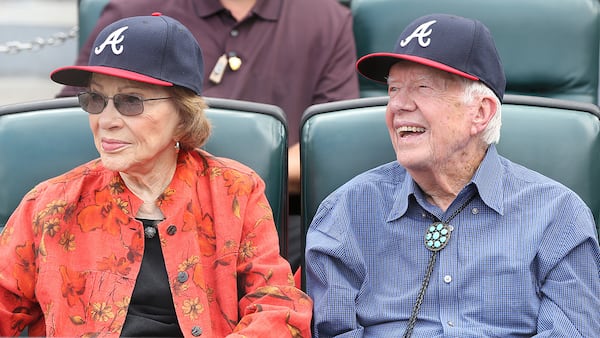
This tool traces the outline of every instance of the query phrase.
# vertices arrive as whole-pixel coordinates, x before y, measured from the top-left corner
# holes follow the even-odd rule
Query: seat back
[[[351,4],[354,21],[354,31],[358,57],[374,52],[392,51],[399,35],[410,22],[423,15],[434,13],[448,13],[478,19],[490,29],[504,66],[507,79],[507,93],[548,97],[598,103],[598,92],[600,29],[600,2],[595,0],[491,0],[483,2],[476,0],[353,0]],[[360,77],[361,96],[386,95],[386,87]]]
[[[4,226],[13,211],[26,193],[38,183],[51,177],[56,176],[76,166],[98,157],[88,125],[88,114],[79,108],[76,98],[70,98],[9,105],[0,107],[0,187],[0,229]]]
[[[67,171],[98,156],[89,127],[87,114],[79,106],[75,97],[17,104],[0,107],[0,191],[0,230],[4,225],[24,195],[39,182]],[[209,106],[206,113],[213,126],[213,132],[204,148],[214,155],[235,159],[251,167],[266,181],[266,195],[272,207],[279,234],[282,254],[286,255],[287,197],[287,124],[284,114],[280,108],[270,105],[225,99],[205,98]]]
[[[278,228],[280,243],[280,249],[283,256],[287,258],[287,229],[288,207],[287,199],[288,183],[288,139],[287,121],[284,113],[281,108],[272,105],[238,100],[215,98],[205,98],[210,108],[205,111],[213,127],[212,133],[204,148],[215,156],[232,158],[248,166],[257,172],[264,179],[266,186],[266,195],[273,210],[275,222]]]
[[[374,167],[394,160],[395,156],[385,122],[385,107],[388,97],[370,97],[358,99],[319,104],[307,108],[301,122],[300,148],[301,164],[301,220],[306,230],[322,200],[337,188],[358,174]]]
[[[108,4],[109,0],[80,0],[78,8],[78,23],[79,29],[78,48],[79,51],[84,44],[91,33],[95,26],[105,6]]]
[[[597,105],[548,98],[507,95],[503,104],[501,138],[497,148],[500,154],[531,169],[535,170],[564,184],[579,194],[591,209],[597,221],[600,208],[600,128],[600,110]],[[396,160],[385,122],[385,111],[388,97],[372,97],[313,105],[305,111],[301,125],[300,151],[301,157],[301,215],[303,234],[307,231],[319,205],[330,193],[356,175],[381,164]],[[304,234],[302,240],[302,249],[306,248]]]

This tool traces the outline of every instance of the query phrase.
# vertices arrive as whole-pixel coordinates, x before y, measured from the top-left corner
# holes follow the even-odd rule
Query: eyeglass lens
[[[143,102],[144,100],[136,96],[124,94],[117,94],[110,98],[94,92],[83,92],[78,95],[79,104],[85,111],[91,114],[99,114],[106,108],[109,98],[113,100],[115,107],[120,114],[127,116],[132,116],[141,114],[143,111]]]

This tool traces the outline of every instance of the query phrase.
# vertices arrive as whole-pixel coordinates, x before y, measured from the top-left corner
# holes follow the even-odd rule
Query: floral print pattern
[[[125,320],[144,251],[143,225],[133,217],[143,202],[128,190],[118,174],[105,169],[98,159],[39,185],[26,195],[0,236],[0,328],[0,336],[17,335],[29,324],[31,333],[50,336],[118,336]],[[234,161],[215,157],[203,151],[180,152],[175,178],[159,198],[158,205],[166,218],[158,227],[176,313],[183,333],[188,337],[200,327],[205,337],[310,337],[312,302],[308,296],[296,288],[288,263],[279,256],[277,233],[270,208],[264,194],[264,182],[248,168]],[[178,278],[182,274],[191,278]]]

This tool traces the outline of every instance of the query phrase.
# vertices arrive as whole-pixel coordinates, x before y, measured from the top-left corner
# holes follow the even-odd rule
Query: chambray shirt
[[[425,232],[435,217],[445,221],[475,193],[475,197],[450,223],[454,228],[447,246],[439,252],[412,337],[600,337],[600,253],[594,221],[590,210],[576,194],[561,184],[499,156],[492,145],[471,181],[445,212],[427,202],[422,192],[403,167],[396,162],[386,164],[359,175],[333,193],[321,204],[308,231],[306,254],[307,292],[315,300],[313,337],[402,337],[424,277],[431,252],[424,245]]]

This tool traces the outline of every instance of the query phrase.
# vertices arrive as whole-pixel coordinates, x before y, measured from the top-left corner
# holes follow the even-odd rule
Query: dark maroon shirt
[[[350,11],[336,0],[257,0],[256,6],[244,20],[237,22],[218,0],[111,0],[102,14],[96,26],[79,54],[76,64],[86,65],[95,38],[101,29],[113,22],[124,17],[139,15],[149,15],[153,12],[159,12],[179,20],[193,32],[199,43],[203,52],[205,67],[203,96],[238,99],[273,104],[282,108],[287,115],[290,145],[299,141],[299,125],[302,113],[309,105],[319,103],[359,97],[358,79],[355,71],[356,51],[352,28],[352,17]],[[227,67],[221,82],[217,85],[209,81],[208,76],[222,54],[235,55],[243,62],[236,72]],[[66,87],[58,96],[74,96],[78,89]]]

